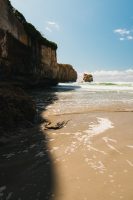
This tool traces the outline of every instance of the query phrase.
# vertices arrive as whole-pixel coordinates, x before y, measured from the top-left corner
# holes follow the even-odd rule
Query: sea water
[[[53,88],[53,90],[58,100],[54,102],[55,103],[47,108],[51,108],[50,113],[51,111],[56,114],[63,114],[83,112],[98,111],[109,111],[107,112],[116,111],[114,112],[121,111],[127,112],[133,111],[133,83],[131,82],[120,82],[102,83],[98,82],[90,83],[81,83],[78,82],[74,83],[70,83],[60,84],[57,86]]]

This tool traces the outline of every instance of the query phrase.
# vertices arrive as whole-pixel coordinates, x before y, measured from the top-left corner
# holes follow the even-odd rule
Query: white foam
[[[103,154],[105,155],[108,154],[104,151],[98,150],[100,149],[95,148],[91,145],[87,145],[87,148],[90,152],[92,150]]]
[[[59,147],[52,147],[52,149],[50,151],[51,153],[59,149]]]
[[[95,170],[97,170],[101,173],[105,173],[103,172],[107,169],[106,168],[102,161],[94,161],[90,159],[86,160],[88,159],[85,160],[89,166]]]
[[[89,134],[91,138],[92,137],[98,135],[102,133],[111,128],[114,128],[113,124],[109,119],[105,118],[97,118],[98,123],[97,124],[93,124],[89,125],[89,130],[85,130],[84,132]]]
[[[117,143],[117,140],[107,137],[104,137],[102,138],[106,143],[110,141],[116,143]]]
[[[72,86],[79,90],[79,88],[74,87],[77,86],[79,86],[80,87],[80,90],[86,90],[91,93],[95,93],[97,91],[113,91],[111,90],[116,91],[121,91],[125,90],[131,92],[133,91],[133,82],[130,82],[129,79],[127,83],[127,81],[121,81],[115,80],[117,81],[109,80],[104,81],[102,80],[98,80],[94,79],[96,80],[92,83],[88,83],[79,81],[75,83],[71,84],[70,83],[64,84],[58,84],[61,85],[64,89],[66,85],[68,87],[72,87]],[[69,93],[65,92],[64,93],[65,95],[69,94],[70,95]],[[105,79],[105,76],[104,77]]]
[[[133,163],[131,162],[132,161],[126,160],[128,164],[132,167],[133,167]]]
[[[126,146],[133,149],[133,145],[128,145]]]
[[[115,151],[120,154],[122,154],[122,152],[121,152],[111,144],[109,143],[117,143],[117,140],[112,139],[108,137],[104,137],[102,138],[106,144],[110,149]]]
[[[91,85],[81,85],[81,88],[85,90],[88,90],[89,92],[92,91],[90,92],[94,91],[92,92],[99,91],[104,91],[102,90],[107,91],[119,91],[117,92],[121,91],[125,91],[124,90],[128,91],[132,91],[133,89],[133,87],[126,86],[112,85],[114,86],[110,85],[101,85],[95,84],[97,85],[93,85],[89,84]]]
[[[71,136],[73,140],[69,146],[67,146],[65,150],[65,154],[70,155],[70,154],[75,152],[80,145],[84,145],[87,149],[89,151],[93,151],[101,153],[105,155],[107,154],[107,153],[92,146],[92,141],[90,140],[91,138],[104,132],[110,128],[113,128],[113,124],[112,123],[109,119],[105,118],[97,118],[97,123],[93,123],[91,122],[89,126],[89,129],[82,132],[70,133],[60,133],[60,135],[66,135]]]

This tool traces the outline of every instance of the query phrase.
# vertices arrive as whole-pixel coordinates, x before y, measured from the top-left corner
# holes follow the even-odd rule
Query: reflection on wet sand
[[[102,199],[116,200],[120,199],[131,200],[133,196],[132,189],[133,180],[132,182],[133,169],[132,148],[131,142],[132,141],[132,130],[131,123],[133,115],[132,113],[111,113],[112,114],[104,113],[91,113],[83,115],[78,115],[67,124],[67,126],[60,130],[48,130],[49,145],[50,151],[53,158],[55,169],[57,190],[55,194],[55,199],[59,200],[78,199],[83,199],[104,200]],[[101,129],[99,127],[104,120],[108,120],[108,127]],[[64,119],[61,115],[61,120],[66,120],[72,116],[68,115]],[[87,122],[86,125],[81,121]],[[102,119],[102,122],[97,120]],[[124,119],[121,120],[122,115]]]
[[[132,123],[133,115],[130,109],[126,113],[125,110],[124,105],[119,107],[115,104],[103,108],[107,108],[97,110],[97,105],[96,104],[94,113],[93,106],[89,108],[89,103],[88,101],[87,110],[83,103],[83,109],[80,109],[80,98],[74,103],[75,98],[80,95],[75,92],[69,92],[67,97],[67,93],[57,93],[58,100],[41,115],[53,122],[57,123],[63,121],[68,121],[68,123],[61,129],[56,130],[50,129],[46,131],[49,143],[49,149],[53,160],[55,172],[55,178],[56,190],[53,196],[53,200],[90,200],[88,199],[97,200],[104,200],[102,199],[115,200],[121,199],[128,200],[133,200],[133,195],[132,188],[133,182],[132,178],[133,174],[133,161],[132,157],[133,143],[133,137],[132,133],[133,127]],[[131,104],[127,104],[128,108],[130,108]],[[71,103],[69,100],[71,95]],[[63,102],[66,105],[63,107]]]
[[[125,112],[127,108],[123,109],[124,107],[113,105],[113,109],[108,111],[105,104],[105,109],[96,109],[100,104],[96,105],[94,113],[94,107],[89,105],[88,98],[94,95],[102,97],[101,93],[94,92],[84,94],[86,99],[79,99],[80,94],[75,91],[73,87],[64,89],[60,88],[44,91],[34,91],[32,94],[37,103],[38,114],[36,118],[37,123],[34,127],[15,131],[14,136],[9,140],[7,145],[0,147],[1,152],[0,157],[0,200],[16,200],[31,199],[46,200],[90,200],[116,200],[120,199],[127,200],[133,200],[133,194],[132,189],[133,182],[132,178],[133,174],[133,160],[132,156],[133,146],[133,137],[132,133],[133,127],[132,118],[133,120],[133,114],[129,108],[133,106],[128,103],[128,112]],[[56,128],[56,124],[61,124],[66,121],[60,129]],[[94,104],[99,102],[95,100]],[[93,104],[93,98],[91,102]]]

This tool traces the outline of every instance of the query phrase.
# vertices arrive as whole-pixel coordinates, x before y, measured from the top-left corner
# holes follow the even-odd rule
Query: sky
[[[119,73],[119,71],[130,71],[133,75],[133,0],[64,0],[17,0],[10,0],[13,6],[21,12],[25,17],[27,21],[31,23],[48,39],[57,43],[58,47],[57,54],[59,63],[67,63],[72,65],[79,73],[84,72],[99,72],[103,73],[107,71],[113,72],[112,71]],[[109,76],[109,73],[106,74]]]

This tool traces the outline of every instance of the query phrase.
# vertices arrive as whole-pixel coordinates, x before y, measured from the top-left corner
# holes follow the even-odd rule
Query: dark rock
[[[84,73],[83,77],[83,81],[86,82],[92,82],[93,81],[93,77],[92,74],[86,73]]]
[[[58,78],[56,78],[60,81],[58,82],[75,82],[77,79],[77,73],[72,66],[73,65],[67,64],[58,64],[59,69]]]

